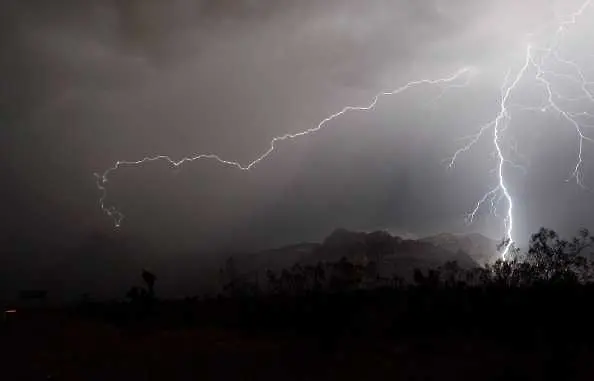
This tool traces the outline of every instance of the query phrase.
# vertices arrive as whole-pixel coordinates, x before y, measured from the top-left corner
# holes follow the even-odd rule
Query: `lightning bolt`
[[[436,79],[423,79],[409,82],[402,86],[391,91],[383,91],[375,95],[369,104],[361,106],[347,106],[335,113],[330,115],[319,122],[316,126],[297,133],[289,133],[272,138],[268,149],[252,161],[246,164],[235,161],[224,159],[215,154],[196,154],[175,161],[171,156],[159,155],[147,157],[134,161],[119,161],[102,173],[95,173],[97,187],[101,193],[99,204],[102,210],[113,219],[116,227],[121,225],[124,215],[114,205],[107,205],[106,201],[108,196],[107,185],[110,176],[119,169],[125,167],[137,167],[151,162],[164,161],[175,167],[179,167],[184,164],[200,160],[213,160],[220,164],[244,171],[248,171],[269,157],[275,151],[278,142],[294,139],[318,132],[334,120],[349,112],[360,111],[372,111],[376,106],[381,98],[400,94],[412,88],[424,85],[437,85],[442,86],[442,91],[438,98],[442,97],[444,92],[451,88],[458,88],[464,86],[467,82],[462,85],[456,83],[460,78],[473,72],[473,67],[464,67],[447,77]]]
[[[476,202],[475,207],[467,214],[467,222],[472,224],[484,203],[489,203],[491,212],[496,215],[497,204],[504,199],[508,205],[504,219],[504,244],[501,257],[505,260],[514,242],[513,235],[513,211],[514,201],[507,184],[505,167],[523,168],[510,160],[502,145],[502,136],[509,126],[512,119],[511,110],[512,106],[518,107],[521,111],[554,111],[574,128],[578,139],[578,146],[576,162],[569,178],[565,181],[575,180],[579,186],[584,187],[582,169],[584,160],[583,156],[584,146],[586,142],[594,143],[594,139],[587,136],[584,132],[584,128],[593,126],[581,123],[579,117],[593,118],[594,116],[587,112],[573,113],[563,108],[560,101],[566,102],[587,101],[594,103],[594,95],[589,88],[594,82],[588,81],[581,67],[575,62],[561,57],[559,49],[565,31],[571,26],[576,24],[578,20],[592,4],[593,0],[588,0],[564,21],[560,21],[548,45],[544,47],[535,47],[530,44],[526,47],[525,59],[523,64],[514,77],[513,81],[509,81],[511,70],[507,72],[501,90],[500,110],[494,119],[481,126],[476,134],[466,137],[467,143],[457,150],[449,161],[449,167],[453,168],[461,155],[471,150],[488,131],[492,131],[492,140],[497,160],[496,170],[498,183],[488,191]],[[511,104],[510,99],[522,81],[526,79],[530,69],[534,69],[536,82],[545,88],[546,98],[540,107],[533,107]],[[563,78],[578,85],[582,95],[576,98],[569,98],[556,91],[548,76]],[[563,64],[573,69],[574,75],[559,73],[544,68],[552,61]]]
[[[492,170],[496,175],[497,181],[474,205],[467,215],[465,220],[470,224],[475,220],[486,203],[493,215],[498,216],[498,205],[504,201],[506,206],[503,220],[505,244],[502,251],[502,258],[505,260],[513,244],[514,222],[513,218],[514,200],[508,184],[507,172],[511,169],[526,169],[512,160],[509,153],[517,151],[516,146],[506,146],[504,139],[512,121],[512,109],[527,112],[554,112],[574,129],[578,143],[575,165],[566,181],[575,180],[579,186],[584,187],[583,179],[584,147],[586,143],[594,143],[594,139],[585,134],[585,129],[594,129],[594,114],[586,111],[574,112],[567,109],[566,105],[585,101],[594,104],[593,81],[588,81],[585,73],[578,63],[562,56],[559,50],[566,30],[575,25],[594,1],[588,0],[564,20],[559,20],[547,46],[539,47],[530,43],[526,46],[523,64],[514,72],[511,68],[507,71],[500,89],[499,110],[493,118],[480,126],[474,134],[461,138],[466,142],[447,161],[449,168],[454,168],[460,157],[472,150],[481,139],[489,135],[494,149],[493,155],[497,163]],[[107,204],[108,193],[107,186],[110,176],[123,167],[137,167],[157,161],[164,161],[175,167],[199,160],[209,160],[247,172],[269,157],[277,149],[277,143],[316,133],[336,119],[349,112],[370,111],[374,109],[381,98],[400,94],[414,87],[425,85],[436,85],[441,87],[441,93],[434,101],[439,100],[449,89],[467,86],[468,82],[458,83],[458,79],[476,70],[470,67],[465,67],[446,77],[437,79],[423,79],[410,82],[392,91],[383,91],[375,95],[367,105],[359,106],[348,106],[322,120],[314,127],[295,133],[290,133],[273,137],[269,144],[268,149],[252,161],[247,163],[224,159],[213,153],[196,154],[176,160],[166,154],[147,157],[134,161],[118,161],[102,173],[95,173],[97,186],[100,192],[99,206],[113,220],[116,227],[120,226],[124,216],[115,206]],[[544,91],[544,100],[537,107],[512,103],[513,96],[523,83],[529,80],[529,73],[534,73],[533,79]],[[563,79],[578,86],[581,96],[573,98],[567,97],[557,91],[551,78]],[[556,64],[571,69],[572,74],[559,73],[548,66]]]

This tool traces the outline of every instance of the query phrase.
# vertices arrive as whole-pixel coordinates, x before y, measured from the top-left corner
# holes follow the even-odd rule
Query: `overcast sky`
[[[539,39],[551,36],[548,24],[580,7],[582,1],[392,0],[245,0],[25,1],[8,1],[0,15],[0,149],[3,205],[2,234],[3,261],[25,267],[40,260],[52,264],[54,254],[28,254],[23,251],[77,246],[97,235],[110,235],[175,263],[177,252],[199,252],[243,248],[258,248],[299,241],[321,239],[336,227],[364,230],[386,229],[399,234],[421,235],[445,231],[477,231],[498,239],[503,233],[500,218],[489,217],[487,206],[473,225],[465,227],[464,216],[496,182],[492,141],[484,138],[449,171],[443,162],[463,144],[458,138],[471,134],[499,113],[500,87],[509,69],[513,75],[523,63],[530,32],[540,32]],[[509,187],[515,201],[515,238],[522,239],[543,225],[571,234],[580,226],[594,227],[594,205],[592,193],[566,181],[575,165],[578,143],[575,130],[554,113],[516,112],[504,140],[518,150],[510,153],[528,169],[526,173],[508,167]],[[446,77],[463,67],[474,67],[473,72],[439,98],[441,87],[423,85],[391,97],[382,98],[373,113],[348,113],[314,135],[279,143],[275,152],[248,173],[203,160],[173,170],[163,162],[119,170],[110,176],[108,202],[127,215],[116,235],[111,219],[101,212],[93,172],[102,172],[117,160],[136,160],[148,155],[165,154],[177,159],[197,153],[211,153],[246,164],[266,150],[273,136],[305,130],[346,105],[368,104],[377,91],[394,89],[412,80]],[[588,67],[594,62],[592,10],[564,36],[562,55]],[[547,96],[531,75],[517,92],[517,101],[535,106]],[[584,145],[584,184],[594,186],[594,147]],[[150,261],[137,253],[124,255]],[[592,103],[579,106],[593,112]],[[87,263],[79,256],[73,263]]]

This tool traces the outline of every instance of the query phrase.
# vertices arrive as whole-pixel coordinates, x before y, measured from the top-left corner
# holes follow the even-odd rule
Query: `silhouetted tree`
[[[326,272],[325,267],[322,263],[318,262],[312,271],[313,271],[313,289],[317,291],[321,290],[323,288],[326,281]]]
[[[526,262],[533,266],[539,280],[547,282],[560,283],[575,283],[581,281],[586,281],[590,278],[588,272],[589,268],[587,259],[588,253],[584,252],[587,248],[591,247],[594,242],[594,237],[590,237],[588,230],[582,229],[576,237],[569,241],[560,238],[554,230],[542,228],[538,232],[532,235],[528,252],[526,256]]]
[[[424,284],[424,280],[425,278],[421,270],[422,269],[416,268],[413,271],[413,279],[416,285],[420,285],[419,286]]]
[[[333,264],[330,281],[330,286],[333,291],[346,291],[358,288],[362,280],[363,274],[363,267],[352,263],[347,260],[346,257],[342,257],[341,260]]]
[[[455,286],[461,279],[462,270],[456,261],[447,261],[444,265],[440,267],[440,271],[446,286]]]
[[[274,293],[278,293],[282,291],[281,290],[280,282],[277,276],[272,270],[268,269],[266,271],[266,276],[268,287],[268,292]]]
[[[427,275],[424,275],[421,269],[415,268],[413,271],[413,278],[416,284],[416,285],[429,288],[438,288],[441,283],[441,274],[440,270],[432,269],[428,270]]]
[[[392,236],[388,232],[382,231],[377,231],[371,233],[366,236],[365,242],[367,254],[376,265],[374,269],[378,272],[380,271],[384,256],[390,254],[393,248],[392,243]]]
[[[154,286],[157,278],[154,274],[150,272],[145,269],[143,269],[142,274],[142,278],[146,285],[147,285],[147,289],[150,296],[154,296]]]
[[[130,288],[130,290],[126,293],[126,297],[131,300],[129,301],[135,302],[139,300],[141,295],[140,288],[135,286],[134,286]]]

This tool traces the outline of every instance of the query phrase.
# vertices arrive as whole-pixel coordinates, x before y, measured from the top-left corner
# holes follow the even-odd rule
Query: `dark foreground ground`
[[[484,290],[390,290],[332,295],[285,296],[126,304],[90,304],[54,310],[23,310],[0,327],[0,380],[11,380],[61,380],[389,380],[594,380],[594,314],[590,312],[594,296],[590,289]]]

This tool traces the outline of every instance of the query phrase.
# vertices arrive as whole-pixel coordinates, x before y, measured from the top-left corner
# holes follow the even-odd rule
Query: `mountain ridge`
[[[494,240],[479,233],[460,234],[446,233],[440,233],[440,234],[424,237],[419,240],[430,243],[450,251],[456,251],[461,250],[468,254],[474,261],[483,266],[493,262],[500,257],[497,249],[498,241]]]
[[[375,262],[381,276],[396,275],[405,279],[411,279],[415,267],[424,270],[438,267],[447,262],[456,261],[461,268],[471,268],[483,265],[491,258],[496,247],[496,242],[477,233],[468,236],[444,233],[419,239],[405,239],[382,230],[367,233],[347,230],[342,227],[334,230],[319,243],[307,242],[285,245],[280,247],[247,254],[237,258],[237,268],[240,273],[262,274],[269,270],[277,272],[296,264],[307,265],[314,265],[321,262],[336,262],[344,258],[354,263],[367,264]]]

